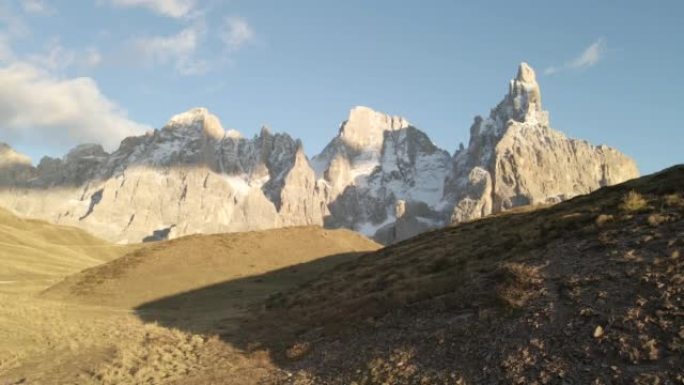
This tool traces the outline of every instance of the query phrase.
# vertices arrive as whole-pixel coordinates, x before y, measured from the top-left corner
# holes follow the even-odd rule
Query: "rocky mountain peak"
[[[223,139],[226,133],[219,120],[216,116],[212,114],[205,108],[194,108],[185,112],[172,116],[163,129],[177,131],[186,131],[189,133],[200,132],[206,137],[218,140]],[[229,131],[231,137],[240,136],[238,132],[234,130]]]
[[[388,115],[363,106],[358,106],[351,109],[348,119],[342,123],[340,130],[340,138],[349,146],[356,149],[378,149],[382,146],[384,131],[393,131],[405,128],[411,125],[407,120],[401,117]]]
[[[6,143],[0,142],[0,165],[17,164],[31,165],[31,159],[27,156],[16,151],[10,146]]]
[[[525,83],[536,84],[536,76],[535,72],[529,64],[525,62],[521,62],[519,66],[517,75],[515,80]]]
[[[225,131],[225,137],[230,138],[236,139],[243,138],[242,134],[238,131],[234,129],[229,129]]]
[[[0,186],[9,184],[10,185],[14,184],[21,180],[25,179],[32,176],[32,163],[29,157],[14,150],[12,147],[5,143],[0,142]]]
[[[550,127],[548,113],[542,109],[541,94],[534,70],[526,63],[521,63],[515,78],[510,81],[508,93],[487,118],[476,117],[471,129],[471,138],[467,148],[460,149],[455,153],[452,174],[445,180],[445,200],[454,205],[451,221],[460,222],[506,210],[523,205],[558,202],[582,194],[586,194],[600,187],[618,183],[638,176],[639,172],[633,160],[608,146],[594,146],[585,141],[571,139]]]
[[[273,134],[271,130],[268,126],[265,125],[261,127],[259,136],[261,137],[265,137],[272,136]]]
[[[69,151],[66,156],[66,159],[71,159],[93,157],[105,157],[109,155],[103,148],[101,145],[92,143],[78,145]]]
[[[536,125],[545,127],[549,125],[548,112],[544,111],[542,106],[540,86],[537,82],[535,72],[529,64],[524,62],[519,65],[516,77],[510,80],[508,92],[503,99],[490,113],[488,119],[477,115],[471,128],[471,146],[482,147],[487,142],[491,145],[503,136],[511,124],[525,124]]]
[[[547,114],[542,109],[541,95],[540,88],[536,80],[536,76],[535,72],[531,66],[524,62],[519,65],[517,76],[509,82],[509,92],[495,111],[502,122],[505,122],[511,119],[518,122],[524,122],[548,124]]]
[[[569,138],[549,126],[547,114],[542,108],[540,89],[533,69],[523,62],[510,82],[508,92],[486,118],[476,117],[467,147],[462,145],[453,156],[436,146],[427,135],[401,117],[381,113],[367,107],[354,107],[324,150],[309,161],[300,142],[285,133],[272,133],[266,126],[251,139],[241,138],[236,130],[225,131],[217,117],[201,107],[173,116],[161,130],[123,140],[119,149],[109,155],[99,145],[79,145],[62,159],[45,158],[34,168],[26,158],[26,166],[8,167],[2,159],[19,158],[8,146],[0,145],[0,188],[0,201],[19,213],[81,227],[118,242],[136,242],[173,229],[170,237],[201,232],[243,231],[253,229],[310,224],[350,228],[389,244],[453,221],[466,221],[522,205],[557,202],[638,176],[635,162],[613,149]]]

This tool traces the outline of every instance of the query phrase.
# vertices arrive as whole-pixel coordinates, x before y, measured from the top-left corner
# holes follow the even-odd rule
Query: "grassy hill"
[[[383,248],[352,231],[302,227],[236,234],[198,235],[127,249],[107,244],[78,230],[21,220],[3,212],[0,236],[4,279],[53,280],[83,267],[92,266],[47,289],[40,298],[0,293],[0,383],[110,383],[247,384],[252,383],[303,384],[663,384],[684,382],[684,165],[548,207],[529,207],[435,231]],[[99,265],[120,253],[126,254]]]
[[[527,208],[427,233],[343,264],[292,291],[274,295],[243,324],[252,334],[226,337],[232,343],[265,351],[284,368],[299,375],[283,378],[283,383],[316,384],[393,384],[576,383],[589,384],[628,383],[647,384],[684,382],[684,165],[676,167],[546,208]]]
[[[207,235],[194,235],[158,243],[142,248],[113,261],[84,271],[69,278],[46,291],[46,296],[85,303],[102,304],[125,307],[133,307],[150,301],[162,299],[222,282],[255,276],[271,271],[328,257],[325,261],[307,266],[310,272],[304,271],[264,282],[256,282],[248,287],[215,292],[211,296],[192,302],[208,311],[218,307],[216,301],[233,296],[243,301],[258,297],[282,284],[292,284],[292,280],[311,279],[316,273],[361,253],[376,250],[379,245],[356,233],[346,230],[329,230],[311,226],[238,233]]]
[[[113,259],[133,249],[133,247],[117,246],[97,238],[79,229],[71,227],[54,225],[43,221],[23,219],[17,217],[4,209],[0,209],[0,282],[4,285],[51,281],[78,271]]]
[[[5,282],[0,289],[0,384],[189,384],[194,374],[216,370],[221,373],[216,381],[207,381],[205,376],[196,383],[257,384],[276,370],[267,360],[253,359],[220,339],[216,334],[238,331],[245,306],[264,299],[268,294],[292,288],[343,262],[351,260],[364,252],[376,250],[379,245],[351,231],[304,227],[235,234],[199,235],[151,244],[123,247],[111,245],[74,228],[49,225],[43,222],[22,220],[2,211],[0,264]],[[147,301],[157,302],[158,306],[134,311],[130,308]],[[187,299],[183,295],[197,290],[205,294]],[[231,284],[215,286],[216,282]]]

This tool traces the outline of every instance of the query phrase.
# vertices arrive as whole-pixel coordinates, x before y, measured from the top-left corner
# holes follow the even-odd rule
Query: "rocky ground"
[[[435,231],[362,256],[347,254],[374,250],[379,246],[349,231],[336,232],[317,228],[299,228],[235,235],[194,236],[134,249],[123,257],[85,270],[46,290],[57,274],[36,283],[28,275],[0,284],[0,385],[11,384],[383,384],[684,384],[684,166],[680,166],[550,207],[529,207]],[[21,266],[31,266],[31,260],[16,255]]]
[[[684,384],[684,167],[679,167],[613,187],[548,208],[505,214],[436,231],[362,257],[359,261],[343,265],[294,291],[272,296],[249,324],[253,332],[249,340],[255,350],[269,351],[273,360],[292,374],[279,377],[278,383],[308,384]]]

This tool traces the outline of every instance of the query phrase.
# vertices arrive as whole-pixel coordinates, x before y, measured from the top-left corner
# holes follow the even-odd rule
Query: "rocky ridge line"
[[[202,107],[173,116],[164,127],[141,136],[126,138],[111,155],[96,143],[77,146],[61,159],[44,157],[35,168],[7,145],[0,149],[0,198],[4,205],[18,214],[81,227],[109,240],[126,243],[177,237],[185,234],[241,231],[300,225],[320,225],[354,229],[385,243],[393,243],[430,229],[480,217],[522,205],[557,202],[638,176],[635,162],[614,149],[568,138],[549,126],[548,113],[542,109],[541,94],[533,69],[523,62],[505,97],[487,118],[475,117],[468,146],[460,148],[452,155],[432,143],[428,136],[404,118],[383,114],[366,107],[354,107],[335,138],[319,154],[308,160],[301,142],[283,133],[273,133],[266,128],[250,139],[233,130],[225,130],[217,118]]]

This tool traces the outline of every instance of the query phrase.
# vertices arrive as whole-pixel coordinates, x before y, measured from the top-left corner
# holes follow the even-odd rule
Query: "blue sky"
[[[684,137],[681,117],[684,105],[684,2],[600,1],[551,2],[545,1],[419,2],[375,1],[187,0],[4,0],[0,5],[0,141],[6,141],[38,161],[43,154],[60,155],[78,142],[102,142],[111,149],[123,136],[162,126],[172,114],[203,105],[219,116],[225,128],[235,128],[249,138],[264,124],[303,139],[308,155],[316,154],[334,135],[352,106],[361,105],[405,117],[428,134],[436,144],[452,152],[460,142],[467,142],[474,115],[486,115],[502,98],[519,62],[526,61],[536,69],[545,108],[550,111],[552,126],[573,137],[614,146],[636,159],[645,174],[684,161]]]

